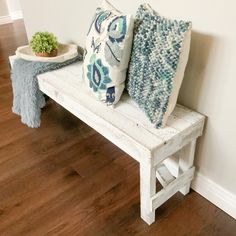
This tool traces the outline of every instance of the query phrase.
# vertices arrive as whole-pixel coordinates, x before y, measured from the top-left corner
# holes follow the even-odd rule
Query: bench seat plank
[[[115,108],[108,106],[97,100],[91,93],[82,80],[82,62],[77,63],[55,71],[45,73],[39,76],[38,75],[39,86],[42,91],[75,115],[100,133],[141,163],[143,158],[151,158],[154,151],[160,147],[167,144],[167,142],[180,133],[190,128],[192,129],[204,120],[204,116],[178,105],[176,107],[168,122],[166,127],[162,129],[155,129],[145,115],[130,98],[127,94],[123,95],[120,103],[117,104]]]

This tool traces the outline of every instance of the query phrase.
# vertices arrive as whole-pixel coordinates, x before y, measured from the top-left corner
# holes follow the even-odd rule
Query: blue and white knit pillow
[[[105,0],[102,3],[101,7],[97,8],[95,16],[90,27],[87,35],[83,69],[84,73],[84,78],[87,84],[97,97],[100,100],[104,102],[108,105],[112,105],[118,102],[124,89],[125,85],[126,74],[129,62],[132,44],[134,20],[132,16],[123,14],[116,9],[108,2]]]
[[[156,13],[148,4],[144,4],[139,7],[136,16],[134,30],[133,45],[127,80],[127,89],[130,96],[137,102],[139,106],[146,114],[152,123],[158,128],[165,126],[167,119],[175,107],[180,87],[183,79],[185,68],[187,63],[190,45],[191,31],[191,23],[182,21],[172,20],[163,17]]]

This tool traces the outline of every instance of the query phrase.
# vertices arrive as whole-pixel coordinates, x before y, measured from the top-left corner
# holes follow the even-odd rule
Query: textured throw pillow
[[[106,1],[103,1],[101,7],[97,8],[96,13],[88,32],[86,42],[86,47],[84,59],[84,64],[83,68],[85,81],[97,97],[100,100],[104,102],[109,106],[118,102],[121,96],[125,86],[124,82],[125,82],[127,70],[129,62],[132,44],[133,34],[133,29],[134,21],[132,16],[123,14]]]
[[[139,106],[146,114],[156,128],[164,127],[169,116],[175,107],[180,87],[183,79],[184,73],[188,58],[190,45],[191,31],[191,22],[187,22],[167,19],[161,16],[156,12],[147,4],[143,4],[139,8],[136,15],[134,30],[133,46],[132,50],[127,79],[127,89],[130,96],[137,102]]]

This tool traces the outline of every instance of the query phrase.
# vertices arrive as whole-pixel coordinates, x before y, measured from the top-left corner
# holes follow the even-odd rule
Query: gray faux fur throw
[[[82,60],[82,55],[78,55],[78,56],[74,58],[61,63],[36,62],[20,59],[16,59],[13,64],[11,75],[13,91],[13,104],[12,111],[21,117],[21,122],[32,128],[38,128],[40,125],[41,108],[45,107],[45,99],[42,92],[39,89],[37,78],[37,75],[50,71],[58,69],[73,63],[77,61]]]

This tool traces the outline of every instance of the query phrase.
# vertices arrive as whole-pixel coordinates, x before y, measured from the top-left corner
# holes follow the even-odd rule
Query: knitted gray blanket
[[[78,55],[78,56],[74,58],[61,63],[36,62],[21,59],[17,59],[14,61],[11,73],[11,77],[13,90],[13,104],[12,111],[21,117],[21,122],[32,128],[38,128],[40,125],[41,108],[45,107],[45,99],[42,92],[39,89],[37,78],[37,75],[50,71],[58,69],[73,63],[77,61],[82,60],[82,55]]]

